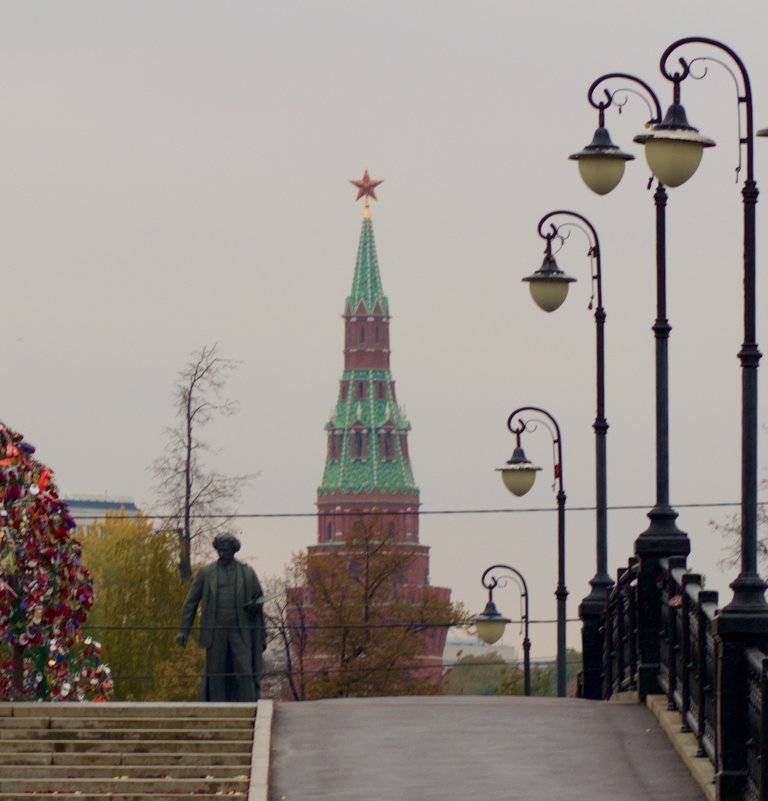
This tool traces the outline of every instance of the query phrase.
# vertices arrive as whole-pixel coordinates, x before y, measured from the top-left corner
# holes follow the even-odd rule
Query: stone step
[[[23,753],[17,752],[9,753],[1,762],[6,765],[32,766],[67,765],[80,766],[85,764],[92,765],[130,765],[134,766],[147,765],[187,765],[234,766],[238,768],[240,773],[247,773],[252,759],[250,751],[230,753],[122,753],[116,752],[60,753],[47,751],[43,752]]]
[[[197,754],[183,753],[163,753],[121,754],[121,765],[154,765],[158,764],[173,765],[182,765],[203,764],[215,766],[237,766],[239,774],[249,773],[252,756],[250,749],[246,752],[220,753],[201,753]]]
[[[242,765],[228,766],[214,766],[200,763],[195,765],[135,765],[131,766],[121,765],[48,765],[43,772],[39,766],[24,766],[3,764],[0,768],[0,779],[35,779],[39,781],[57,780],[75,778],[113,779],[136,778],[177,779],[233,779],[246,780],[250,771],[250,765],[245,769]]]
[[[139,753],[158,752],[175,753],[179,752],[188,753],[250,753],[251,740],[212,740],[208,741],[162,740],[112,740],[104,738],[95,739],[59,740],[0,740],[0,754],[19,752],[27,753],[36,752],[74,752],[78,753],[99,752],[122,752]],[[0,757],[4,761],[5,757]]]
[[[226,725],[221,719],[214,717],[209,719],[197,718],[159,718],[133,717],[81,717],[68,718],[64,716],[48,717],[38,717],[27,716],[2,719],[0,726],[2,730],[79,729],[91,728],[95,730],[140,728],[149,729],[185,729],[194,731],[204,727],[222,728],[225,724],[227,729],[253,729],[254,719],[247,717],[231,717],[226,719]]]
[[[208,718],[255,717],[257,707],[256,703],[138,703],[124,702],[86,703],[56,703],[19,702],[0,704],[0,718],[25,716],[34,717],[55,717],[60,716],[69,718],[82,717],[126,717],[187,718]]]
[[[148,729],[144,728],[128,729],[111,729],[106,732],[96,729],[73,729],[65,727],[57,729],[6,729],[0,726],[0,741],[47,740],[91,740],[109,736],[109,740],[181,740],[185,741],[218,740],[252,740],[252,729],[198,727],[194,729]]]
[[[9,703],[0,705],[0,801],[49,801],[53,797],[71,797],[83,801],[209,801],[226,797],[248,800],[256,704]]]
[[[166,794],[183,793],[196,796],[198,792],[226,794],[235,791],[247,793],[249,784],[248,779],[160,779],[150,778],[108,779],[92,778],[51,780],[43,779],[0,779],[0,798],[6,799],[10,794],[28,792],[42,793],[55,791],[60,794],[71,793],[131,793],[144,795],[161,792]]]

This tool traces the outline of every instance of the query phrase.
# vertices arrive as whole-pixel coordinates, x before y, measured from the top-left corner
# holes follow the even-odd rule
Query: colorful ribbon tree
[[[91,638],[82,636],[80,629],[93,602],[92,582],[87,569],[82,563],[80,543],[72,536],[76,524],[58,493],[51,470],[33,458],[35,447],[0,422],[0,696],[17,700],[105,700],[113,689],[109,668],[100,661],[100,645]]]

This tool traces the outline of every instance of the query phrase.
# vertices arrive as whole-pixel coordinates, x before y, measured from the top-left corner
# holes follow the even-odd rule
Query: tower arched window
[[[364,429],[358,429],[353,431],[351,441],[351,455],[353,459],[364,459],[366,456],[366,437]]]
[[[328,523],[327,524],[327,528],[326,533],[327,541],[331,541],[333,538],[332,527],[332,523],[330,522]]]
[[[382,441],[381,448],[381,453],[383,461],[391,461],[394,457],[394,443],[393,436],[391,431],[384,431],[380,440]]]

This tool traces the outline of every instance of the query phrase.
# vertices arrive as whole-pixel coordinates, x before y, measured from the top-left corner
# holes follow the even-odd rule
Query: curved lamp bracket
[[[699,61],[709,61],[724,67],[733,77],[736,88],[739,108],[743,105],[745,117],[743,130],[739,113],[739,163],[736,169],[737,179],[741,169],[741,145],[746,148],[747,180],[751,182],[754,178],[753,104],[750,79],[743,61],[732,49],[720,41],[705,37],[685,37],[674,42],[666,48],[660,59],[660,70],[663,76],[674,84],[675,102],[679,102],[680,83],[688,77],[699,80],[707,75],[706,68],[702,74],[696,74],[691,71],[691,65]],[[713,47],[726,53],[736,67],[735,71],[726,63],[714,57],[700,56],[689,61],[682,57],[676,59],[682,71],[672,71],[668,65],[676,50],[689,44],[700,44]],[[741,76],[741,86],[737,77]]]

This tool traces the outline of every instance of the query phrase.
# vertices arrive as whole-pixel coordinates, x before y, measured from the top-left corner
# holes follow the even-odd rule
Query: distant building
[[[111,498],[105,495],[100,497],[91,495],[72,495],[63,499],[67,505],[71,514],[78,526],[88,527],[98,520],[104,519],[108,511],[118,512],[122,511],[127,515],[133,517],[138,516],[140,512],[132,498],[124,497]]]
[[[344,367],[334,410],[325,428],[327,433],[327,453],[322,481],[317,491],[317,543],[308,547],[309,558],[314,559],[333,552],[344,554],[345,544],[356,526],[369,520],[392,537],[397,546],[404,546],[413,557],[396,581],[404,596],[423,597],[422,590],[428,586],[435,601],[450,601],[450,589],[429,586],[429,547],[419,543],[419,490],[414,479],[408,444],[408,436],[411,426],[398,402],[390,366],[389,302],[383,292],[374,239],[373,226],[366,196],[366,202],[351,291],[344,304]],[[425,647],[418,663],[439,681],[442,669],[442,656],[447,633],[446,628],[432,628],[424,634]],[[367,173],[362,182],[353,182],[362,190],[358,197],[374,193],[364,190],[377,182],[369,182]]]
[[[494,652],[505,661],[511,664],[517,664],[520,660],[518,649],[513,646],[497,644],[490,645],[480,640],[452,638],[447,641],[444,649],[443,660],[446,665],[452,665],[462,657],[469,656],[475,657],[486,656]]]

